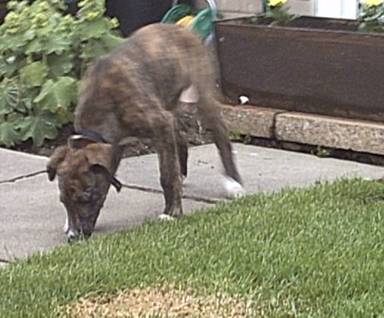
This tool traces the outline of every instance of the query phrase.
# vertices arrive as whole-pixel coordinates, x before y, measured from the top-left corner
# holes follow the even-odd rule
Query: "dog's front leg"
[[[182,186],[179,160],[174,128],[175,128],[173,115],[168,115],[165,120],[158,124],[156,143],[157,152],[158,152],[160,172],[160,182],[164,192],[165,204],[165,208],[162,217],[167,216],[175,217],[183,215],[182,206]]]

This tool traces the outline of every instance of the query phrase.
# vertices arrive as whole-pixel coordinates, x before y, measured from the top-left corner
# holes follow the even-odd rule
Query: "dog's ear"
[[[123,185],[113,176],[112,166],[113,158],[113,149],[111,145],[107,144],[102,144],[94,143],[90,144],[84,148],[88,161],[90,165],[90,170],[96,173],[101,173],[105,174],[108,178],[110,183],[115,187],[119,193]]]
[[[90,165],[90,167],[95,166],[100,166],[104,168],[110,174],[112,174],[112,165],[113,153],[112,146],[108,144],[94,143],[90,143],[84,148],[85,154]]]
[[[49,161],[46,166],[48,175],[48,180],[53,181],[56,175],[57,169],[57,168],[62,161],[64,161],[65,158],[68,152],[68,147],[66,146],[59,146],[59,147],[55,149],[54,153],[51,156]]]

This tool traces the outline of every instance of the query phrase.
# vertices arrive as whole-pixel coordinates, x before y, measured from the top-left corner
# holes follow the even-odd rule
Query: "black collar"
[[[76,132],[75,133],[85,137],[88,139],[97,143],[108,143],[103,137],[101,134],[95,131],[89,129],[81,128],[83,129],[76,130]]]

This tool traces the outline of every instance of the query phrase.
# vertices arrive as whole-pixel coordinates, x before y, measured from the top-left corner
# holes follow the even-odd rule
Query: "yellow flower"
[[[269,6],[273,7],[280,6],[284,5],[287,1],[288,0],[269,0]]]
[[[384,1],[382,0],[366,0],[364,1],[366,5],[370,7],[373,6],[377,6],[383,4]]]

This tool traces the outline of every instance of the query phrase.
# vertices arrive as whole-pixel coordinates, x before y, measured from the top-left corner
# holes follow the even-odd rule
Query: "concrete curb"
[[[378,155],[384,155],[384,124],[373,122],[331,117],[312,114],[292,112],[282,110],[265,108],[253,106],[229,106],[225,105],[222,110],[222,114],[229,128],[232,133],[246,135],[302,144],[362,152]]]

